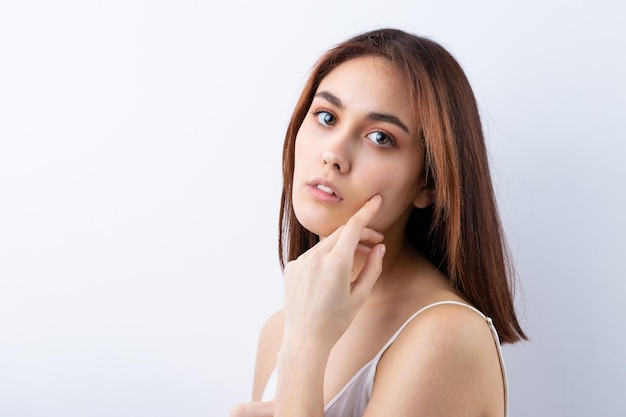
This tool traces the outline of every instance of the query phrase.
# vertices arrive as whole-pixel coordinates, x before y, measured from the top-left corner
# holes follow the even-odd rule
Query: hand
[[[351,217],[348,222],[295,260],[288,263],[284,270],[285,282],[285,304],[284,308],[285,326],[284,341],[283,346],[292,342],[296,346],[306,343],[315,343],[316,348],[329,351],[349,326],[360,309],[381,272],[385,247],[382,243],[383,235],[367,227],[380,207],[383,198],[376,195]],[[365,263],[356,278],[352,281],[355,252],[365,254]],[[374,244],[371,248],[362,242]]]
[[[274,402],[249,402],[245,403],[239,404],[233,407],[230,412],[229,417],[274,417]]]

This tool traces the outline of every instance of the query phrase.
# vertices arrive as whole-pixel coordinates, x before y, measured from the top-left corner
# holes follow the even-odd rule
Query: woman
[[[284,308],[269,319],[260,335],[252,401],[232,409],[232,416],[506,416],[507,405],[506,381],[499,343],[512,343],[526,338],[514,312],[509,266],[492,186],[480,120],[472,90],[460,66],[438,43],[399,30],[381,29],[359,35],[329,50],[314,67],[289,124],[283,150],[283,188],[280,221],[279,248],[285,279]]]

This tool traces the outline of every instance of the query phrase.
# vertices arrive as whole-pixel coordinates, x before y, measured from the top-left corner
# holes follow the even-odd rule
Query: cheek
[[[312,141],[310,141],[305,133],[299,132],[297,136],[296,136],[294,152],[294,162],[295,172],[302,171],[303,168],[309,164],[312,157],[315,153],[315,150]]]
[[[307,178],[310,174],[312,162],[312,155],[315,150],[312,143],[308,138],[301,128],[296,137],[294,148],[294,168],[292,192],[292,203],[296,218],[306,229],[311,230],[311,219],[315,219],[316,215],[315,211],[310,209],[305,202],[307,198],[305,184],[310,178]]]
[[[418,188],[418,174],[411,170],[403,169],[398,165],[392,165],[379,169],[371,169],[363,175],[362,183],[367,184],[367,188],[374,194],[379,193],[383,196],[383,204],[404,201],[411,201]],[[387,201],[384,200],[387,196]]]
[[[368,173],[364,183],[369,184],[369,192],[372,196],[378,193],[383,197],[383,202],[380,210],[372,224],[385,229],[398,220],[407,210],[413,206],[413,200],[416,194],[418,185],[418,174],[411,171],[402,173],[396,166],[376,175],[372,172]]]

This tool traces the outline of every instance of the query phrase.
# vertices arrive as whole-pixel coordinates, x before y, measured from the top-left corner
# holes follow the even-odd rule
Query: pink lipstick
[[[322,201],[329,202],[333,202],[337,203],[343,201],[343,199],[334,185],[334,184],[329,181],[320,178],[314,180],[307,183],[307,189],[310,194],[317,199]]]

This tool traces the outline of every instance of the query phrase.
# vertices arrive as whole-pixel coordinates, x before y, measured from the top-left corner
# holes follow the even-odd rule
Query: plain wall
[[[620,2],[524,1],[321,1],[316,3],[236,1],[218,5],[196,1],[61,1],[3,2],[0,6],[0,416],[225,416],[232,405],[249,399],[258,333],[266,318],[282,304],[282,289],[276,249],[282,139],[290,113],[313,61],[328,47],[360,31],[391,25],[433,38],[448,48],[460,61],[472,83],[481,108],[502,215],[520,280],[517,296],[520,318],[532,341],[506,348],[511,416],[626,416],[626,283],[626,223],[624,219],[626,167],[626,31]]]

